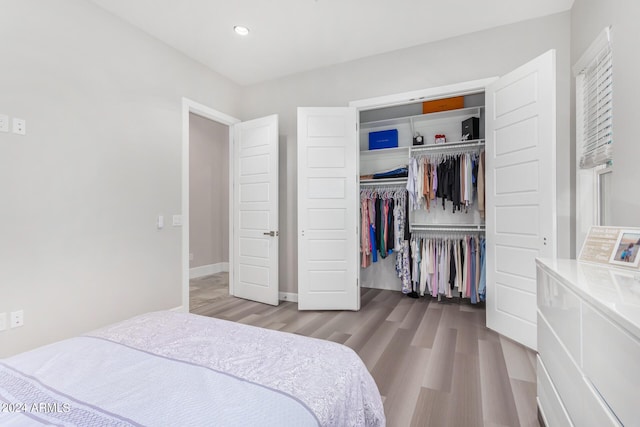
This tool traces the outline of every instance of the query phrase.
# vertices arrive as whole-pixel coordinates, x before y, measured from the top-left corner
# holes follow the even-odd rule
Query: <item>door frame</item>
[[[233,228],[234,224],[233,211],[233,177],[234,167],[233,163],[234,147],[234,125],[240,122],[241,120],[185,97],[182,97],[182,148],[181,152],[182,166],[181,188],[182,194],[182,231],[181,262],[182,304],[178,311],[189,312],[189,232],[190,228],[189,213],[189,194],[190,188],[189,175],[190,162],[189,155],[190,147],[189,114],[191,113],[227,126],[229,130],[229,216],[229,294],[233,296]]]
[[[406,104],[413,103],[452,96],[461,96],[474,93],[483,92],[488,85],[498,79],[498,76],[470,81],[452,84],[389,95],[358,100],[349,102],[349,107],[355,107],[357,111],[363,111],[380,108]]]

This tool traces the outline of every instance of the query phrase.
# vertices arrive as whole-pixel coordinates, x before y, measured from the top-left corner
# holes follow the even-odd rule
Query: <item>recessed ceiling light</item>
[[[245,36],[249,34],[249,30],[247,27],[241,26],[234,26],[234,31],[238,34],[244,36]]]

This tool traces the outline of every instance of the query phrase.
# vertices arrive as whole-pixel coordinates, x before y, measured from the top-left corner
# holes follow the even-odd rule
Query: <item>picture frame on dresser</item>
[[[610,256],[609,263],[615,265],[619,265],[627,267],[638,267],[640,263],[640,232],[637,230],[621,230],[618,235],[618,237]]]

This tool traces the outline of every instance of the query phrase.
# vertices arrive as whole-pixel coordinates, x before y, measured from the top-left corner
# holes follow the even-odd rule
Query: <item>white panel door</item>
[[[275,115],[240,123],[234,125],[233,196],[234,207],[233,212],[233,294],[238,297],[278,306],[279,281],[278,276],[278,154],[278,116]]]
[[[537,346],[536,331],[536,257],[556,257],[556,202],[555,163],[556,116],[555,87],[555,51],[551,50],[501,78],[488,87],[486,93],[486,180],[487,288],[486,322],[488,327],[535,350]]]
[[[358,168],[358,150],[356,108],[298,108],[298,306],[300,310],[360,310],[360,296],[358,280],[358,221],[359,217]]]

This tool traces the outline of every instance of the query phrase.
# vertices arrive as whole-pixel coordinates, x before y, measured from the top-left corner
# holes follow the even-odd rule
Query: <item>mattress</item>
[[[357,354],[347,347],[336,343],[186,313],[157,312],[147,314],[77,337],[59,342],[0,361],[0,426],[58,425],[67,426],[385,426],[385,418],[380,395],[375,382]]]

